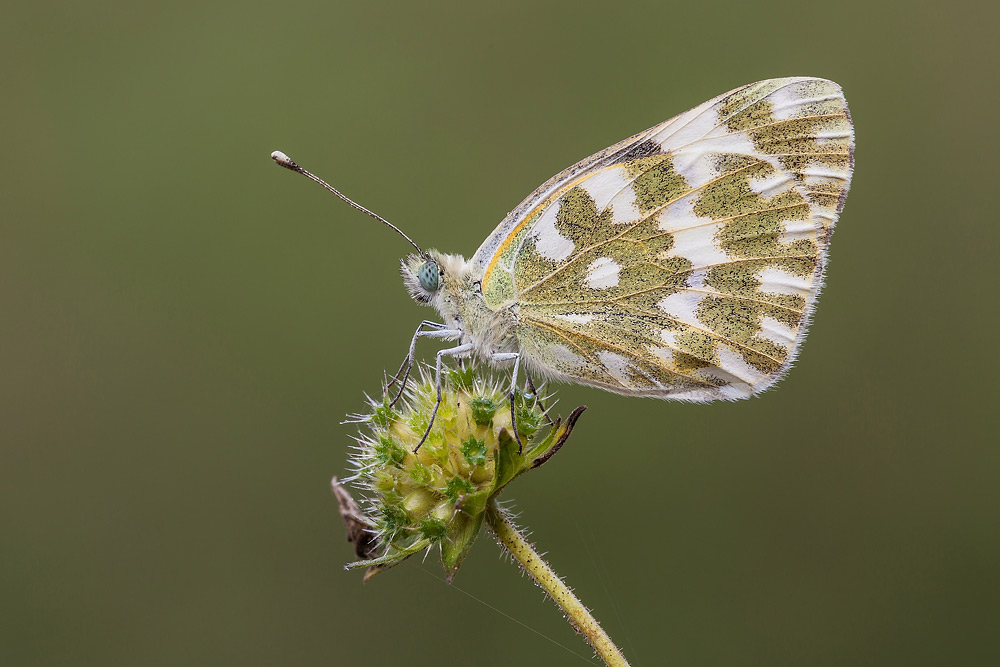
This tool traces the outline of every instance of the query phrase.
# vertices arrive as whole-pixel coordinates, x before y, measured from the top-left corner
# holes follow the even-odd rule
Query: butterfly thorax
[[[514,330],[516,315],[513,305],[493,310],[483,300],[480,280],[472,274],[469,262],[459,255],[447,255],[430,249],[426,256],[412,255],[403,261],[401,272],[406,286],[413,300],[435,307],[448,328],[463,332],[459,342],[473,344],[477,356],[485,360],[499,352],[518,351]],[[428,290],[418,277],[420,271],[429,260],[438,266],[438,289]]]

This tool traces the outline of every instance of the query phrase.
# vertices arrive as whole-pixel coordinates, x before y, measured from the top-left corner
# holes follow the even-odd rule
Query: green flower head
[[[488,503],[516,476],[545,462],[565,441],[583,408],[576,409],[565,422],[554,421],[544,437],[539,437],[540,428],[548,419],[537,396],[515,392],[513,410],[517,439],[513,435],[510,394],[493,378],[480,378],[472,370],[448,369],[442,376],[442,401],[425,442],[417,448],[430,422],[437,395],[432,375],[423,368],[420,379],[410,381],[401,399],[392,406],[393,392],[388,386],[381,400],[370,400],[370,413],[354,417],[365,426],[351,460],[355,473],[350,480],[365,493],[364,511],[356,510],[356,520],[365,529],[364,550],[356,539],[360,560],[347,567],[368,567],[367,578],[429,547],[438,546],[449,581],[453,577],[480,530]]]

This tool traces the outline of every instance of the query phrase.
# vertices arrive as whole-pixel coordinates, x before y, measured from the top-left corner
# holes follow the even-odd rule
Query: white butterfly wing
[[[786,78],[755,83],[730,92],[583,160],[543,184],[503,220],[470,261],[474,276],[481,277],[484,298],[490,308],[512,307],[517,313],[516,337],[523,356],[533,370],[557,378],[597,386],[619,393],[698,401],[743,398],[766,388],[785,373],[795,357],[822,282],[829,239],[848,190],[853,163],[853,128],[842,92],[835,82],[811,78]]]

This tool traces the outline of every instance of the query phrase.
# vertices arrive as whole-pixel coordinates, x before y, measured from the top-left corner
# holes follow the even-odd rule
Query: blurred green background
[[[828,283],[799,363],[777,390],[738,404],[697,406],[631,399],[579,387],[560,387],[561,408],[589,404],[568,449],[508,491],[534,538],[637,665],[980,665],[1000,663],[1000,456],[995,433],[997,185],[997,9],[972,2],[590,3],[134,3],[100,1],[10,4],[0,27],[4,102],[0,110],[0,374],[0,661],[3,665],[352,664],[571,665],[597,661],[551,605],[483,535],[452,587],[444,584],[436,559],[413,560],[365,585],[340,567],[352,558],[327,481],[343,472],[354,427],[339,424],[400,360],[417,321],[433,314],[408,300],[397,275],[403,240],[267,159],[278,148],[405,229],[421,243],[470,256],[505,213],[550,175],[588,154],[739,85],[775,76],[820,75],[843,84],[857,127],[855,183],[834,239]]]

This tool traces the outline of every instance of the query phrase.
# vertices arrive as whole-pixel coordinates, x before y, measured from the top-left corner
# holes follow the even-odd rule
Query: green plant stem
[[[487,522],[499,543],[505,547],[546,593],[564,611],[573,627],[583,634],[587,641],[609,667],[629,667],[627,662],[620,651],[590,612],[537,552],[512,522],[508,514],[498,506],[494,497],[490,502],[486,515]]]

